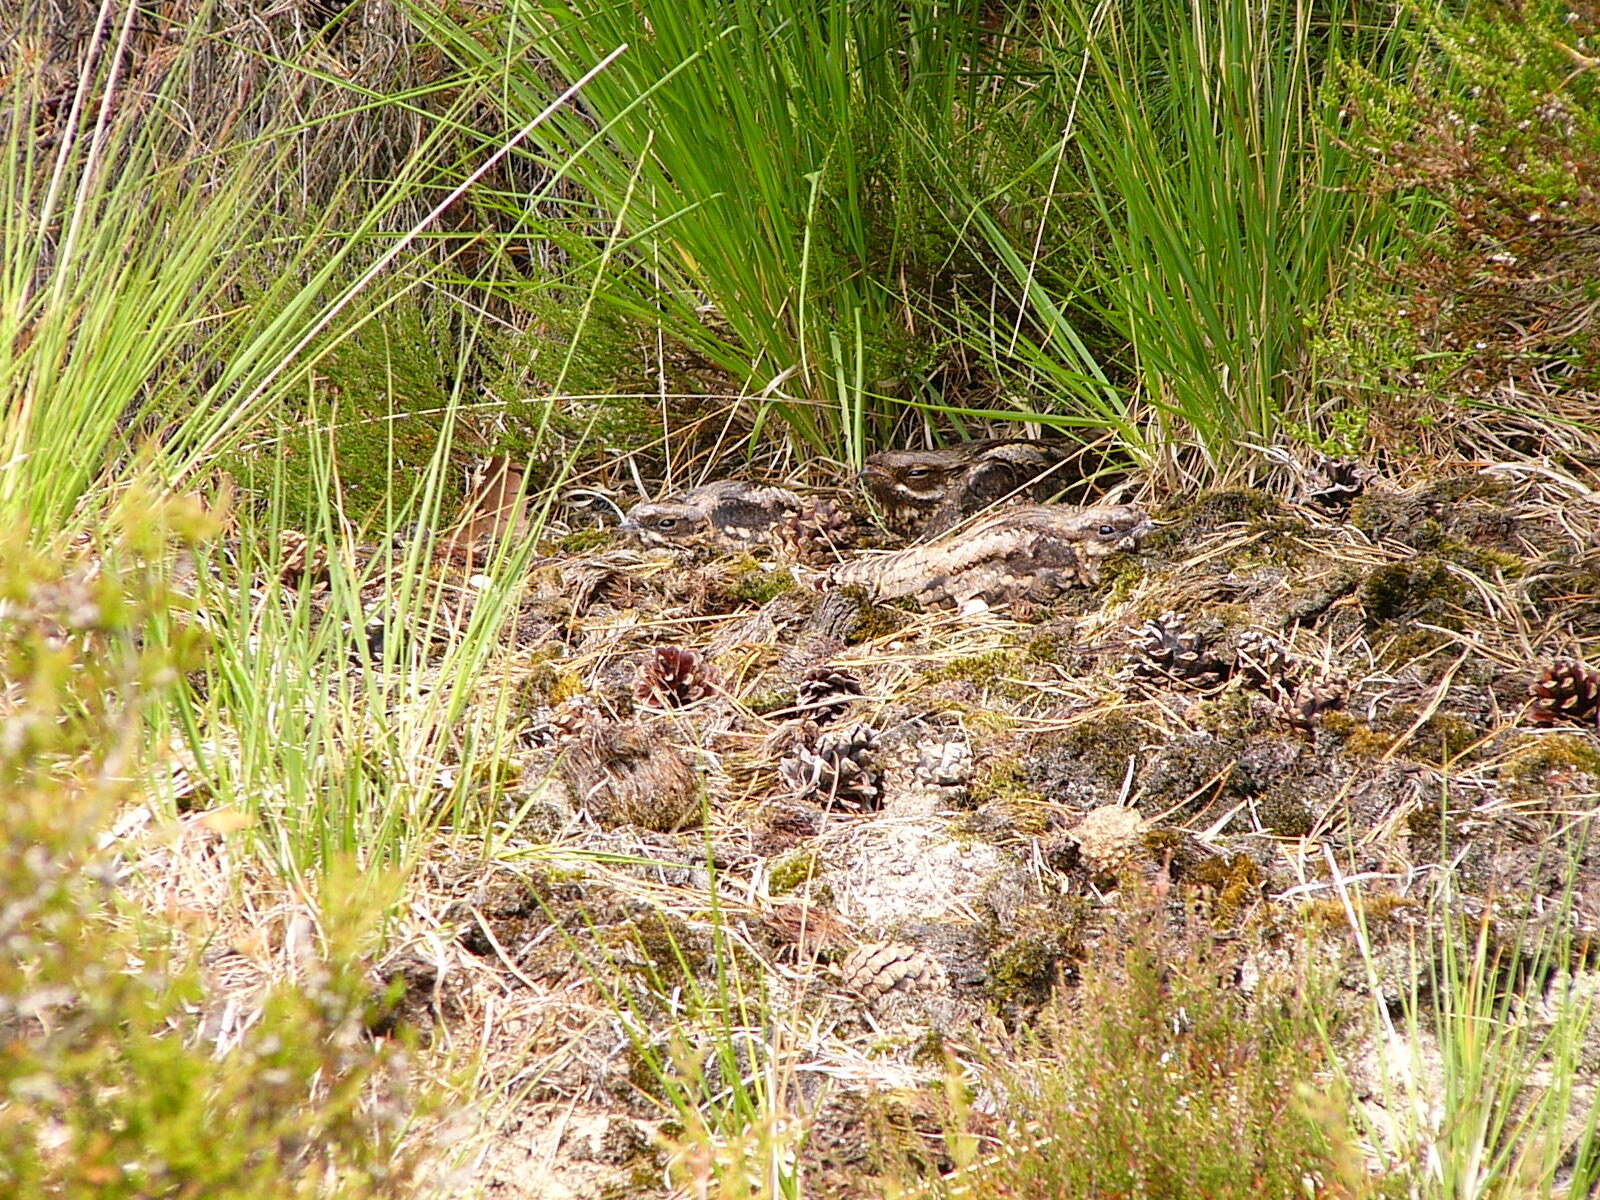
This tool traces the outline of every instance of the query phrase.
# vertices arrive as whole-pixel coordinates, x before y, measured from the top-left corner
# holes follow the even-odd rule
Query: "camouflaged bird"
[[[1079,478],[1069,462],[1083,447],[1061,440],[986,438],[942,449],[884,451],[869,456],[859,479],[864,490],[882,512],[891,529],[907,536],[922,538],[934,537],[979,511],[1006,500],[1046,501]]]
[[[863,587],[877,600],[912,598],[926,607],[991,607],[1013,602],[1048,602],[1070,587],[1099,582],[1099,561],[1114,552],[1135,549],[1152,526],[1142,509],[1125,505],[1084,507],[1027,504],[1004,507],[931,541],[897,551],[865,557],[835,569],[831,578],[837,587]]]
[[[738,480],[719,480],[687,489],[659,500],[639,503],[627,511],[621,528],[645,545],[685,550],[738,550],[768,543],[778,525],[802,509],[801,497],[784,488]]]

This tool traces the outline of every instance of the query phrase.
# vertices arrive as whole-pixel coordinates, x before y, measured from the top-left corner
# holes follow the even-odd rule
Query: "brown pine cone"
[[[841,987],[871,1001],[894,992],[939,991],[946,987],[947,974],[937,959],[910,945],[886,942],[860,945],[840,963]]]
[[[1595,724],[1600,717],[1600,671],[1572,658],[1558,658],[1530,685],[1528,691],[1533,702],[1529,716],[1533,724],[1550,725],[1562,720]]]
[[[1136,809],[1118,804],[1110,804],[1090,810],[1067,835],[1077,844],[1083,862],[1095,873],[1114,874],[1125,867],[1141,850],[1148,824]]]
[[[809,669],[798,688],[795,707],[787,715],[797,715],[809,718],[821,725],[830,723],[843,716],[852,700],[864,694],[860,681],[852,672],[824,665]]]
[[[1239,637],[1236,670],[1247,684],[1282,699],[1293,695],[1305,670],[1304,664],[1287,645],[1272,635],[1250,629]]]
[[[800,563],[818,567],[836,564],[842,560],[842,552],[851,548],[859,534],[859,525],[855,514],[831,499],[810,501],[800,510],[789,515],[776,526],[774,533],[776,540]]]
[[[297,530],[282,529],[279,536],[281,553],[279,577],[286,585],[295,586],[305,577],[310,577],[314,587],[319,587],[328,583],[327,554],[323,546],[313,546],[305,534]]]
[[[579,693],[554,707],[545,721],[535,727],[535,738],[541,745],[566,745],[604,722],[603,715],[588,694]]]
[[[1283,697],[1281,705],[1292,727],[1302,732],[1312,731],[1317,716],[1326,711],[1343,707],[1346,696],[1346,681],[1338,676],[1329,676],[1314,681],[1308,680],[1299,684],[1292,694]]]
[[[1187,629],[1185,619],[1177,613],[1169,611],[1143,625],[1131,638],[1129,644],[1135,656],[1129,672],[1134,679],[1149,682],[1158,681],[1177,682],[1202,690],[1209,690],[1225,683],[1230,673],[1229,664],[1209,650],[1205,637],[1201,633]]]
[[[635,688],[635,697],[640,703],[655,707],[681,707],[695,702],[712,693],[716,685],[716,673],[702,653],[688,647],[657,647],[641,666]]]
[[[797,794],[816,799],[827,807],[858,811],[874,811],[882,806],[881,776],[875,758],[877,735],[869,726],[857,723],[845,728],[827,731],[817,737],[814,746],[798,745],[779,764],[779,778]]]

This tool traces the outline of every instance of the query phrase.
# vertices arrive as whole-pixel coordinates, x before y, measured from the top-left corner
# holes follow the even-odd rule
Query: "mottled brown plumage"
[[[1097,582],[1099,561],[1113,552],[1134,549],[1151,525],[1141,509],[1126,505],[1087,507],[1030,504],[1003,507],[931,542],[859,560],[835,569],[832,580],[840,587],[864,587],[877,599],[913,598],[924,605],[966,607],[980,602],[990,606],[1017,601],[1047,602],[1072,586]]]
[[[906,536],[933,537],[986,508],[1008,500],[1046,501],[1078,478],[1069,461],[1083,447],[1066,441],[1004,438],[986,438],[942,449],[882,451],[869,457],[861,476],[862,487],[882,512],[889,527]]]
[[[802,509],[801,497],[784,488],[735,480],[719,480],[669,495],[661,500],[635,504],[627,513],[622,528],[645,545],[687,550],[698,549],[737,550],[769,542],[777,525]]]

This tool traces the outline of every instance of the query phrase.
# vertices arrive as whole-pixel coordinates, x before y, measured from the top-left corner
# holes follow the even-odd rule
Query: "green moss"
[[[1211,532],[1224,525],[1257,523],[1283,511],[1276,499],[1264,491],[1248,489],[1205,490],[1191,498],[1156,511],[1155,517],[1162,524],[1145,539],[1145,548],[1157,552],[1181,549],[1199,535]]]
[[[1285,626],[1309,625],[1329,610],[1333,605],[1358,588],[1362,578],[1361,572],[1353,568],[1341,568],[1309,585],[1295,589],[1287,602],[1284,617]]]
[[[729,596],[738,602],[758,606],[764,605],[776,597],[795,590],[797,583],[789,568],[767,569],[746,554],[733,564],[733,579],[728,589]]]
[[[1394,741],[1393,735],[1381,731],[1347,711],[1331,710],[1318,715],[1318,734],[1340,740],[1343,751],[1357,758],[1373,759],[1385,754]]]
[[[1102,560],[1099,565],[1101,585],[1106,591],[1106,603],[1121,603],[1127,600],[1141,580],[1147,577],[1148,571],[1145,563],[1138,555],[1117,552]],[[1147,538],[1146,549],[1152,549]]]
[[[929,683],[954,681],[970,683],[985,692],[995,694],[1019,703],[1033,699],[1039,690],[1027,682],[1012,677],[1026,672],[1026,657],[1021,651],[996,650],[952,660],[925,674],[924,679]]]
[[[1395,924],[1401,916],[1419,908],[1421,903],[1414,899],[1392,894],[1368,894],[1361,897],[1357,906],[1369,927]],[[1344,902],[1339,899],[1318,899],[1303,905],[1299,910],[1302,918],[1313,928],[1343,931],[1349,928],[1349,916]]]
[[[1129,758],[1140,755],[1151,733],[1142,723],[1122,712],[1113,712],[1085,722],[1046,741],[1039,747],[1041,753],[1029,756],[1029,766],[1048,765],[1049,760],[1066,758],[1089,763],[1099,772],[1112,772],[1119,780],[1126,771]]]
[[[1439,763],[1454,759],[1465,751],[1482,737],[1482,730],[1459,716],[1440,712],[1432,715],[1420,726],[1407,748],[1413,757]]]
[[[571,554],[586,552],[594,549],[611,545],[620,539],[616,529],[592,528],[576,530],[554,540],[552,544],[556,553]]]
[[[1212,893],[1213,913],[1218,924],[1229,924],[1262,895],[1265,878],[1258,864],[1245,854],[1217,856],[1192,868],[1187,877],[1191,883]]]
[[[1027,804],[1043,807],[1047,803],[1042,795],[1028,783],[1024,765],[1020,759],[995,757],[985,762],[976,773],[969,790],[973,801],[979,806],[996,802],[1011,805]]]
[[[710,967],[711,955],[703,937],[697,936],[682,918],[660,911],[652,911],[604,931],[602,941],[621,952],[617,957],[618,965],[643,980],[658,994],[665,994],[682,984],[692,984],[706,977]]]
[[[1310,834],[1315,822],[1314,815],[1300,792],[1292,789],[1301,786],[1297,784],[1274,788],[1258,798],[1256,805],[1256,814],[1262,826],[1270,833],[1284,837],[1304,837]]]
[[[1441,650],[1456,644],[1449,632],[1425,628],[1409,628],[1388,642],[1378,659],[1385,667],[1400,668],[1435,657]]]
[[[1070,651],[1074,641],[1069,632],[1053,629],[1035,634],[1024,647],[1023,654],[1027,661],[1040,664],[1059,664]]]
[[[754,693],[745,700],[746,707],[755,715],[763,715],[792,708],[797,702],[797,692],[793,689],[776,688]]]
[[[523,672],[517,680],[512,709],[515,713],[524,714],[533,708],[557,705],[585,691],[583,680],[558,660],[546,656],[559,653],[555,649],[539,652],[526,663]]]
[[[863,588],[852,586],[841,589],[842,593],[859,605],[860,612],[853,625],[842,635],[846,644],[856,644],[891,635],[906,626],[908,614],[921,612],[912,601],[897,601],[886,604],[874,604],[870,592]]]
[[[1413,807],[1406,813],[1405,824],[1409,836],[1418,847],[1440,847],[1450,830],[1442,803],[1419,804]]]
[[[1233,737],[1244,731],[1255,730],[1256,724],[1250,697],[1245,691],[1234,688],[1201,700],[1192,706],[1193,719],[1200,730],[1220,736]]]
[[[1018,670],[1021,664],[1021,655],[1014,651],[997,650],[975,655],[954,659],[927,673],[926,678],[931,681],[946,680],[967,680],[982,687],[990,687],[1001,681],[1005,676]]]
[[[1447,537],[1439,545],[1437,551],[1440,557],[1467,568],[1480,575],[1491,578],[1497,575],[1510,579],[1519,578],[1527,568],[1527,561],[1516,554],[1486,546],[1472,544],[1455,537]]]
[[[1500,779],[1518,791],[1547,786],[1553,776],[1580,774],[1600,779],[1600,751],[1590,738],[1574,733],[1554,733],[1546,735],[1531,735],[1519,738],[1498,771]]]
[[[805,885],[818,874],[819,858],[814,852],[802,852],[784,858],[773,865],[769,872],[768,883],[770,893],[775,896],[788,894]]]
[[[1426,618],[1441,624],[1460,618],[1452,611],[1466,601],[1468,585],[1451,572],[1442,560],[1432,555],[1423,555],[1415,558],[1381,566],[1369,572],[1359,587],[1360,599],[1369,623],[1375,625],[1390,621]]]
[[[1042,934],[1016,937],[989,959],[987,990],[992,1000],[1004,1011],[1018,1007],[1035,1007],[1045,1001],[1059,976],[1057,948],[1052,939]]]

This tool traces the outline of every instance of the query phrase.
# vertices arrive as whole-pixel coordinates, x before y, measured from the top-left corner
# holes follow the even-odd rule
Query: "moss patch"
[[[778,596],[794,591],[798,584],[788,568],[767,569],[748,556],[739,560],[734,567],[734,577],[727,592],[735,601],[760,607]]]
[[[1382,566],[1370,571],[1359,587],[1359,596],[1369,624],[1374,626],[1390,621],[1426,618],[1438,624],[1459,623],[1458,609],[1467,598],[1467,584],[1452,573],[1441,559],[1432,555],[1423,556]]]
[[[818,856],[810,851],[792,855],[781,860],[770,868],[768,883],[770,893],[774,895],[788,894],[802,887],[815,877],[819,868]]]
[[[1511,788],[1514,795],[1525,795],[1533,791],[1545,790],[1553,783],[1578,775],[1600,778],[1600,751],[1593,739],[1576,733],[1556,733],[1547,735],[1531,735],[1520,738],[1515,744],[1510,755],[1498,770],[1499,778]]]
[[[1246,854],[1218,856],[1193,868],[1187,877],[1192,884],[1211,893],[1214,917],[1218,924],[1228,924],[1236,920],[1240,913],[1262,896],[1265,878],[1260,866]]]

